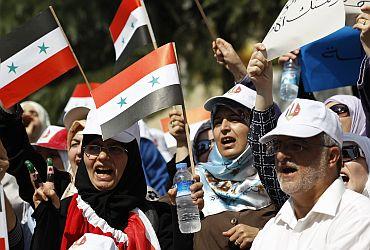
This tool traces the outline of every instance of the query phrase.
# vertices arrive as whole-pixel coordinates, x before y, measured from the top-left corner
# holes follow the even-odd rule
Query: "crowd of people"
[[[177,142],[175,155],[170,154],[163,141],[163,135],[150,129],[141,121],[108,140],[103,140],[94,105],[76,105],[65,110],[63,127],[51,126],[47,110],[37,103],[28,100],[9,109],[0,108],[0,178],[4,191],[9,249],[235,249],[370,249],[370,27],[370,8],[365,6],[354,27],[361,31],[360,39],[366,55],[362,63],[357,84],[359,96],[335,95],[324,102],[297,98],[282,113],[272,98],[273,75],[272,64],[266,60],[266,47],[260,43],[256,45],[248,65],[244,65],[230,43],[220,38],[213,42],[212,47],[216,60],[234,75],[235,85],[223,95],[213,97],[205,102],[204,108],[211,113],[211,118],[198,129],[191,146],[187,144],[184,115],[175,108],[169,112],[169,130]],[[183,162],[189,165],[193,159],[195,164],[194,182],[190,187],[192,200],[201,213],[201,230],[193,234],[180,233],[175,202],[177,190],[172,181],[176,171],[176,163]],[[280,63],[295,58],[300,54],[298,49],[281,57]],[[53,170],[47,169],[47,158],[52,158]],[[27,160],[36,168],[31,171],[24,165]],[[193,151],[194,159],[190,157],[188,146]]]

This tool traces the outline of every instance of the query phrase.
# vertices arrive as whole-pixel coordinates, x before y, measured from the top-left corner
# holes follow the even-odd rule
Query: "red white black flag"
[[[66,72],[77,65],[77,63],[70,48],[62,30],[58,25],[50,9],[48,9],[33,18],[25,24],[0,39],[0,56],[1,60],[0,71],[0,100],[6,108],[10,107],[29,95],[41,88],[48,83]]]
[[[116,64],[115,71],[120,72],[130,62],[130,58],[135,50],[148,44],[151,44],[150,27],[149,19],[145,7],[141,4],[140,0],[122,0],[122,1],[110,26],[110,32],[114,45],[116,57]]]
[[[141,119],[153,113],[165,108],[175,105],[183,104],[183,97],[179,77],[175,52],[173,43],[168,43],[150,53],[104,83],[91,91],[98,113],[98,121],[102,129],[103,139],[108,139],[128,128]]]

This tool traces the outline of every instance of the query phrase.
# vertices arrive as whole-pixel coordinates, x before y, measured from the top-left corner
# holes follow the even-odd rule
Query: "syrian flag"
[[[111,35],[114,45],[116,57],[116,70],[117,68],[119,73],[127,64],[130,60],[130,58],[135,50],[148,44],[151,44],[151,38],[149,29],[150,25],[148,16],[145,7],[141,4],[140,0],[123,0],[120,5],[116,14],[110,26],[110,31]]]
[[[58,25],[49,8],[33,18],[23,26],[15,30],[4,37],[0,38],[0,56],[1,60],[0,71],[0,100],[7,109],[12,106],[27,96],[31,94],[77,65],[77,63],[70,48],[62,30]]]
[[[99,119],[99,123],[102,129],[103,139],[108,139],[128,128],[139,120],[155,112],[170,106],[183,104],[183,97],[177,67],[176,57],[173,43],[169,43],[155,50],[127,68],[91,92],[96,105]]]

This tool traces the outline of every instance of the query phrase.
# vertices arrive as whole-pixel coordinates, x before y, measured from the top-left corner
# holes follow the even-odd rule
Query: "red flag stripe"
[[[132,11],[141,6],[140,0],[122,0],[122,1],[110,26],[110,32],[114,43],[116,41],[122,30],[126,24],[127,21]]]
[[[80,83],[78,84],[77,84],[73,92],[71,97],[91,97],[90,92],[86,83]],[[90,81],[90,85],[92,89],[94,89],[100,85],[100,83],[91,83]]]
[[[0,89],[0,99],[6,108],[8,108],[12,106],[24,98],[58,77],[70,69],[76,66],[77,64],[75,60],[69,47],[67,47],[62,50],[33,68],[4,87]]]
[[[7,239],[4,238],[0,238],[0,250],[6,250],[6,244],[5,240]]]
[[[97,109],[103,105],[117,95],[137,82],[142,78],[147,75],[159,68],[163,67],[163,66],[176,63],[176,58],[174,50],[173,43],[169,43],[155,50],[116,75],[107,81],[103,84],[92,91],[91,93],[94,99]]]

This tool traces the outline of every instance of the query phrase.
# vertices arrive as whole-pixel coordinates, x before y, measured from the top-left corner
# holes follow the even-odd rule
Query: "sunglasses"
[[[349,162],[354,160],[360,157],[366,158],[365,157],[363,152],[358,145],[350,145],[348,146],[343,146],[342,151],[343,162]]]
[[[206,140],[201,140],[199,141],[194,145],[196,157],[197,155],[198,157],[207,152],[211,149],[214,139],[210,140],[204,139]]]
[[[348,117],[350,115],[348,106],[344,104],[336,104],[330,107],[330,109],[336,113],[339,117]]]

